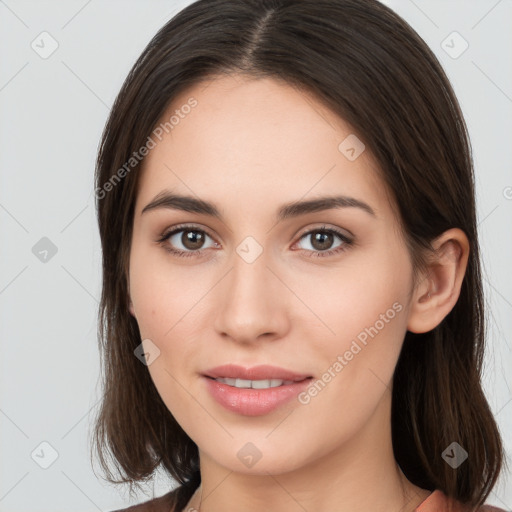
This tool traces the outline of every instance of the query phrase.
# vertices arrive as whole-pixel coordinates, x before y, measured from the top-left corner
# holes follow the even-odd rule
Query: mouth
[[[313,376],[305,374],[300,374],[281,368],[266,365],[249,368],[245,368],[234,365],[224,365],[209,370],[202,375],[206,383],[206,387],[212,398],[226,409],[233,412],[247,416],[256,416],[266,414],[290,401],[308,386]]]
[[[290,385],[296,382],[302,382],[302,380],[298,381],[277,379],[249,380],[245,379],[233,378],[217,378],[207,377],[223,384],[233,387],[241,389],[267,389]]]

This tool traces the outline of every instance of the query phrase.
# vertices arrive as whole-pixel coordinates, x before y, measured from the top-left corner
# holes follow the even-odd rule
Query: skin
[[[411,511],[431,493],[408,482],[394,459],[391,440],[391,399],[392,377],[406,331],[427,332],[439,324],[457,302],[469,252],[467,237],[458,229],[449,230],[436,240],[429,266],[414,288],[412,264],[393,207],[369,150],[365,150],[355,161],[349,161],[337,148],[353,130],[313,97],[277,80],[231,76],[219,77],[193,87],[175,99],[162,119],[166,119],[192,96],[199,104],[150,151],[144,162],[136,200],[129,268],[130,311],[138,321],[142,340],[150,339],[161,352],[148,369],[157,389],[169,410],[199,448],[203,493],[201,511],[380,511]],[[365,328],[371,326],[397,302],[403,307],[308,404],[293,401],[264,416],[247,417],[225,410],[209,394],[199,373],[230,361],[247,367],[269,363],[320,378]],[[336,193],[354,197],[370,205],[376,216],[354,207],[324,210],[275,223],[274,215],[282,204]],[[156,195],[165,189],[215,202],[224,219],[166,208],[141,211]],[[307,257],[313,253],[334,249],[344,244],[336,235],[322,246],[315,243],[311,232],[325,225],[353,235],[354,244],[331,256]],[[166,230],[184,222],[207,232],[203,245],[184,246],[181,232],[163,243],[156,242]],[[250,235],[264,250],[254,262],[248,264],[235,250]],[[248,469],[236,454],[249,441],[262,453],[259,461]],[[168,253],[165,246],[197,253],[185,258]],[[189,506],[199,508],[199,491],[191,498]]]

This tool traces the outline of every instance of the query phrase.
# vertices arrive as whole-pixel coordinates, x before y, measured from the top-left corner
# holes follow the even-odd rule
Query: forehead
[[[311,95],[284,82],[269,78],[257,79],[234,75],[215,78],[196,84],[175,98],[158,123],[159,137],[152,135],[155,145],[144,159],[138,188],[137,207],[138,211],[160,191],[167,189],[214,200],[242,199],[262,204],[277,203],[329,193],[341,193],[363,198],[367,202],[373,202],[376,212],[386,207],[383,183],[371,154],[365,149],[355,160],[351,160],[344,154],[347,144],[359,152],[362,148],[350,126]]]

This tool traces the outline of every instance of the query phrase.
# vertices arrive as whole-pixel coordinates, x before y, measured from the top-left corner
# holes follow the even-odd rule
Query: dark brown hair
[[[407,332],[394,375],[392,395],[392,434],[395,457],[406,477],[421,489],[438,490],[464,503],[482,505],[496,482],[503,463],[503,450],[499,431],[481,387],[485,335],[484,306],[476,222],[472,155],[466,125],[451,85],[434,54],[414,30],[392,10],[374,0],[200,0],[183,9],[156,34],[132,68],[114,104],[101,141],[96,170],[97,211],[103,254],[103,284],[99,316],[99,335],[102,360],[104,396],[95,426],[94,443],[109,482],[138,485],[160,466],[181,485],[174,495],[177,511],[185,505],[200,481],[198,449],[163,403],[146,368],[133,354],[141,341],[137,323],[128,310],[127,275],[134,209],[140,164],[120,176],[118,170],[142,147],[172,100],[189,87],[211,77],[239,73],[255,78],[271,77],[307,91],[346,121],[372,154],[392,195],[415,270],[422,268],[432,241],[450,227],[463,229],[470,242],[469,262],[458,302],[439,326],[424,335]],[[442,452],[455,441],[469,453],[469,459],[455,470],[442,459]],[[109,468],[108,452],[121,477],[115,480]]]

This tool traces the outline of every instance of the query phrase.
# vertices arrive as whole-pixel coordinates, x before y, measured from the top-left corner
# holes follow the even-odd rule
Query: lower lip
[[[312,378],[308,378],[302,381],[267,389],[237,388],[217,381],[211,378],[203,377],[206,382],[207,389],[211,395],[220,405],[233,412],[247,416],[257,416],[267,414],[288,402],[294,398],[310,384]]]

